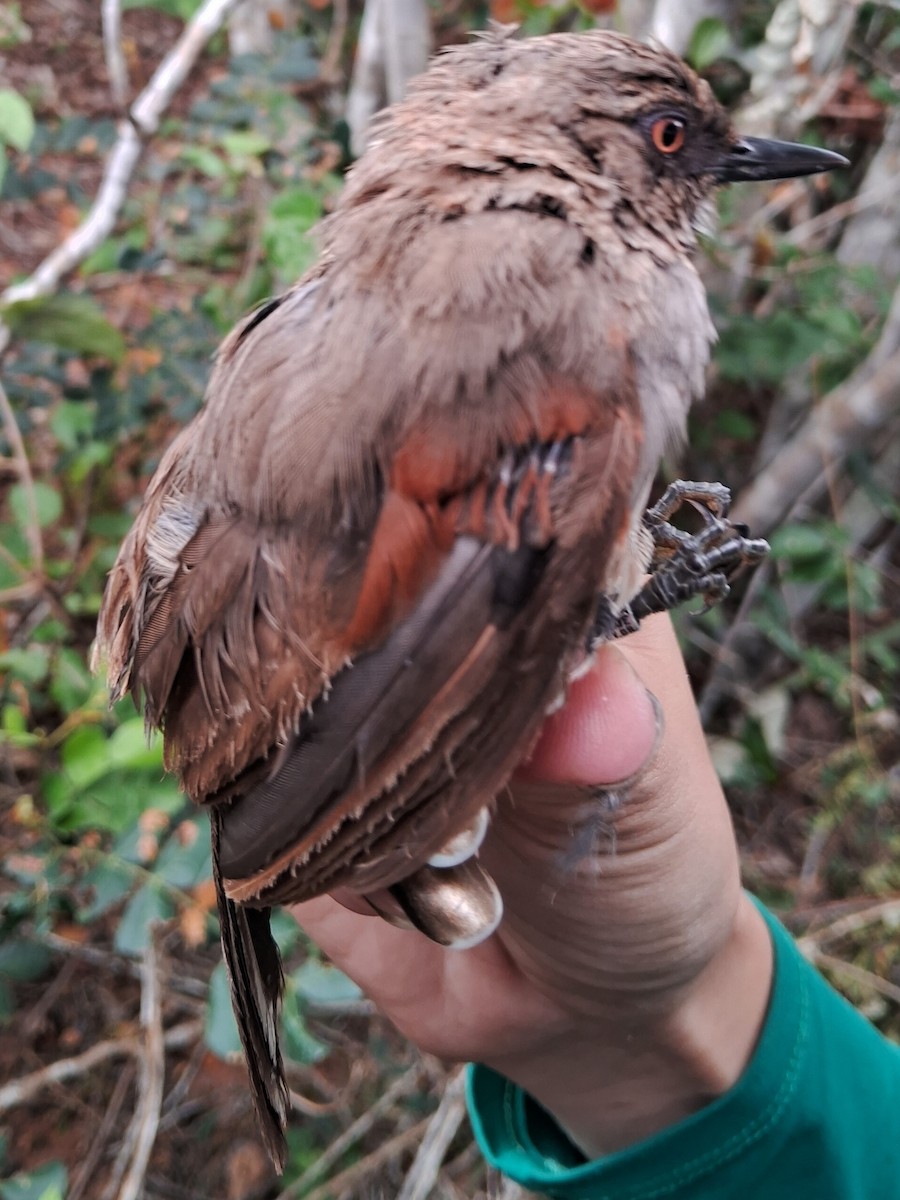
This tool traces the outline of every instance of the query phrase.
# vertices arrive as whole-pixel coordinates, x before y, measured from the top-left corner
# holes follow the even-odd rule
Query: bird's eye
[[[666,115],[655,120],[650,129],[650,134],[653,145],[661,154],[670,155],[677,153],[684,145],[686,138],[686,122],[680,118]]]

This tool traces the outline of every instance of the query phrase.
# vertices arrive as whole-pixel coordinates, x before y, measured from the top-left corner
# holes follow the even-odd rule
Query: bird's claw
[[[669,486],[659,501],[644,513],[644,526],[653,543],[649,579],[633,599],[617,614],[612,636],[619,637],[636,631],[644,618],[658,612],[668,611],[695,597],[701,597],[704,603],[699,616],[728,596],[730,579],[741,567],[760,563],[770,551],[765,540],[748,537],[747,527],[727,520],[731,497],[729,490],[721,484],[678,481]],[[703,526],[696,534],[679,529],[669,520],[687,502],[702,515]],[[592,630],[591,643],[596,641],[596,633]]]

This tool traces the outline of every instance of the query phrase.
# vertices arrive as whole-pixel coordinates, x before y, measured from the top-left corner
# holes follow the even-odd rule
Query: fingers
[[[654,618],[640,632],[601,652],[593,671],[573,687],[568,705],[550,719],[529,765],[518,775],[509,794],[500,797],[482,858],[502,893],[507,913],[500,934],[517,966],[546,995],[592,1016],[620,1010],[625,999],[631,1008],[664,1009],[681,988],[702,970],[731,926],[740,895],[736,845],[724,797],[708,755],[684,665],[669,620]],[[657,697],[666,721],[660,738],[656,708],[644,685]]]
[[[634,777],[652,756],[660,738],[662,719],[660,708],[622,651],[613,644],[599,648],[594,666],[587,674],[572,684],[564,708],[548,717],[537,745],[522,773],[536,779],[555,780],[592,785],[617,783]]]

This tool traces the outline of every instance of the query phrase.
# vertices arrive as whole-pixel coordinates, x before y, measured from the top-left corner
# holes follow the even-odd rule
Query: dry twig
[[[733,510],[734,520],[748,524],[755,532],[763,535],[777,524],[803,494],[809,498],[826,484],[822,470],[833,470],[856,448],[881,431],[887,421],[896,414],[900,382],[900,292],[898,288],[877,346],[852,375],[820,401],[798,430],[739,496]]]
[[[362,1182],[384,1165],[396,1159],[409,1148],[419,1142],[427,1129],[430,1119],[426,1119],[395,1135],[356,1163],[307,1194],[304,1200],[349,1200],[360,1196]]]
[[[128,73],[122,47],[122,23],[121,0],[102,0],[101,9],[104,54],[113,102],[118,110],[123,110],[126,106],[129,84]]]
[[[151,926],[142,964],[141,1023],[144,1035],[139,1064],[137,1101],[133,1118],[119,1158],[124,1158],[125,1147],[129,1152],[129,1164],[117,1200],[138,1200],[142,1193],[145,1174],[157,1133],[163,1096],[165,1065],[165,1045],[162,1026],[162,988],[156,942],[155,928]]]
[[[852,980],[864,987],[885,997],[900,1006],[900,986],[897,985],[866,969],[837,957],[815,950],[812,954],[807,956],[817,967],[826,969]]]
[[[860,932],[868,927],[881,923],[893,928],[900,927],[900,898],[894,897],[856,912],[849,913],[821,928],[798,939],[798,945],[802,953],[808,957],[812,957],[821,952],[823,947],[844,938]]]
[[[134,1076],[134,1068],[130,1065],[119,1074],[113,1093],[96,1134],[92,1140],[88,1152],[80,1163],[68,1190],[66,1200],[79,1200],[93,1181],[105,1147]]]
[[[98,1043],[79,1055],[57,1061],[19,1079],[0,1087],[0,1112],[29,1102],[47,1087],[84,1075],[102,1063],[112,1059],[140,1054],[141,1046],[135,1037],[127,1037]],[[188,1021],[174,1027],[164,1035],[165,1049],[180,1049],[196,1040],[202,1034],[202,1024],[198,1021]]]
[[[465,1116],[465,1068],[460,1068],[448,1081],[439,1106],[431,1118],[413,1163],[405,1179],[397,1200],[427,1200],[435,1184],[446,1153]]]
[[[296,1180],[278,1195],[277,1200],[290,1200],[303,1194],[308,1187],[331,1169],[351,1147],[364,1137],[379,1119],[386,1114],[397,1101],[414,1087],[422,1070],[422,1064],[417,1062],[395,1081],[393,1085],[341,1134],[331,1144],[316,1161],[311,1164]]]
[[[147,138],[157,131],[161,117],[211,38],[222,26],[236,0],[204,0],[131,108],[130,117],[119,122],[117,140],[107,160],[98,194],[84,221],[48,255],[29,278],[6,289],[0,298],[3,305],[44,297],[54,293],[62,280],[105,240],[112,230],[126,196],[128,185]],[[0,354],[5,348],[10,338],[10,330],[0,322]]]

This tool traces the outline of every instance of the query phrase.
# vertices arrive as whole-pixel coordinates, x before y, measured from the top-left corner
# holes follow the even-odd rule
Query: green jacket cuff
[[[484,1066],[471,1066],[468,1079],[469,1110],[477,1140],[490,1163],[528,1189],[561,1200],[742,1200],[754,1195],[773,1200],[795,1200],[799,1196],[816,1196],[818,1200],[869,1200],[900,1195],[900,1048],[886,1041],[859,1013],[837,995],[802,957],[793,940],[773,916],[760,906],[772,934],[775,966],[773,988],[761,1036],[743,1076],[731,1090],[697,1113],[635,1146],[587,1163],[538,1103],[506,1079]]]

